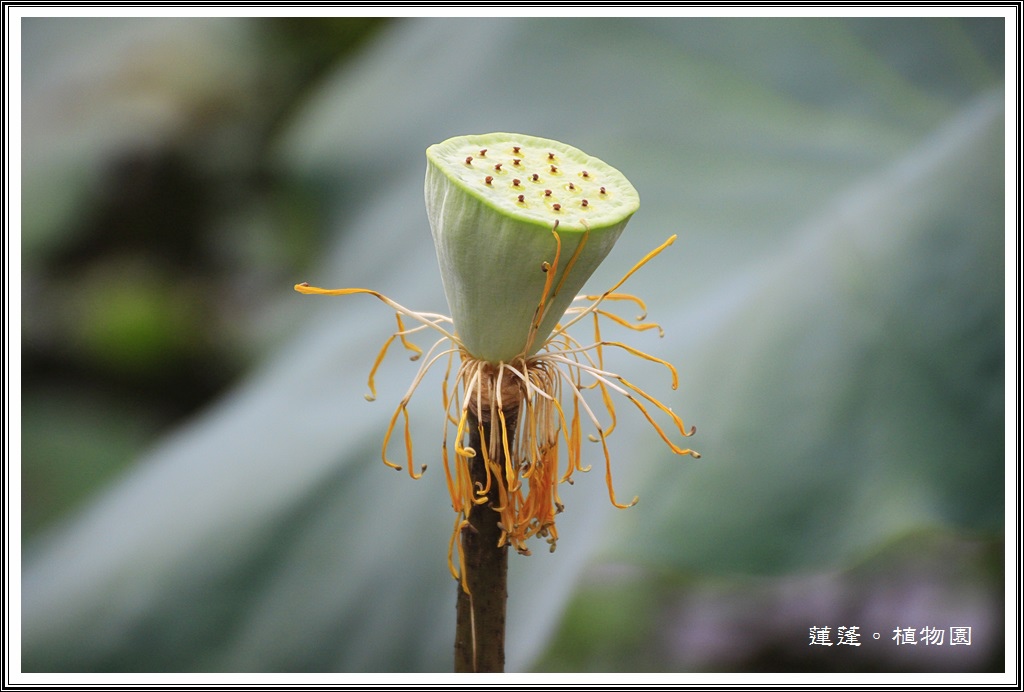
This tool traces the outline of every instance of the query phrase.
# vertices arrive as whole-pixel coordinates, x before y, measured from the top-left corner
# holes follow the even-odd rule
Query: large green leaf
[[[521,131],[569,142],[623,170],[641,193],[642,208],[590,286],[599,291],[672,232],[681,240],[626,285],[644,297],[668,336],[623,335],[630,343],[681,365],[681,390],[671,392],[659,369],[616,356],[609,361],[697,425],[701,460],[671,457],[638,413],[623,402],[613,443],[619,497],[642,496],[638,507],[614,511],[597,470],[564,490],[558,552],[511,559],[508,667],[523,670],[543,651],[584,569],[603,559],[688,571],[754,573],[840,565],[915,527],[951,527],[998,532],[1002,527],[1003,417],[1003,181],[1002,24],[1001,20],[436,19],[399,22],[350,67],[328,79],[278,142],[277,161],[294,179],[315,181],[334,201],[335,242],[306,280],[321,285],[370,286],[415,309],[445,310],[422,206],[423,149],[454,134]],[[231,395],[159,444],[91,506],[27,548],[23,577],[24,661],[29,670],[448,671],[456,593],[444,560],[452,520],[438,457],[441,417],[436,380],[426,383],[412,409],[418,456],[432,466],[421,482],[386,471],[377,458],[381,435],[415,368],[394,356],[379,373],[377,403],[363,402],[366,372],[393,323],[387,309],[368,298],[294,297],[284,285],[280,304],[297,336]]]
[[[1003,150],[1002,98],[986,93],[876,175],[826,200],[793,238],[731,278],[712,304],[679,309],[671,322],[696,325],[702,331],[670,346],[691,369],[685,401],[693,401],[705,460],[678,470],[664,465],[644,494],[656,515],[652,530],[643,531],[644,516],[631,515],[616,526],[624,532],[623,552],[630,558],[710,570],[778,571],[840,562],[902,532],[935,525],[998,532],[1003,524],[1003,261],[1001,173],[992,171]]]

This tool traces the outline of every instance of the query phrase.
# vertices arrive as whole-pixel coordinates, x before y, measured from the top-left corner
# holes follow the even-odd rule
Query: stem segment
[[[458,587],[454,672],[504,672],[505,652],[504,654],[507,589],[508,545],[497,547],[502,533],[499,527],[500,514],[492,508],[499,505],[498,482],[491,482],[487,503],[472,506],[469,516],[469,526],[463,530],[460,538],[465,562],[465,578],[471,594]],[[481,487],[487,487],[487,475],[476,416],[469,415],[470,445],[477,453],[470,461],[470,474],[473,482]],[[499,443],[497,454],[491,459],[500,470],[500,483],[506,486],[504,451]],[[506,433],[511,446],[516,426],[516,413],[506,414]],[[492,436],[491,425],[485,423],[483,429],[487,440]],[[500,422],[496,427],[500,436]]]

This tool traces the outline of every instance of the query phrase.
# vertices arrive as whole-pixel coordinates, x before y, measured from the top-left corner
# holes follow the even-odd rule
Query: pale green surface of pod
[[[455,137],[427,148],[425,201],[445,291],[458,336],[466,350],[476,358],[495,363],[534,354],[544,342],[587,279],[607,255],[640,203],[638,193],[619,171],[573,147],[549,139],[505,133]],[[556,222],[562,248],[544,318],[531,342],[530,327],[548,278],[545,266],[555,266],[556,240],[552,232]],[[586,234],[585,245],[563,280],[566,267]]]

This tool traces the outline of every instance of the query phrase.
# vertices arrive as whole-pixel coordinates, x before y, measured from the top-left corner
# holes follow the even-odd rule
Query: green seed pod
[[[534,354],[541,347],[587,279],[607,255],[639,204],[639,194],[618,170],[580,150],[554,140],[509,133],[458,136],[427,148],[425,201],[446,295],[457,334],[465,349],[476,359],[496,363]]]

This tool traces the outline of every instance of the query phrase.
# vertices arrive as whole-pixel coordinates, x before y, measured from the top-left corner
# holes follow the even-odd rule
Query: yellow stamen
[[[295,290],[307,294],[336,295],[371,294],[395,310],[397,329],[384,343],[372,365],[368,379],[371,398],[376,396],[375,377],[390,347],[397,338],[415,361],[424,356],[411,384],[392,415],[382,446],[383,463],[400,471],[403,466],[388,459],[387,451],[400,414],[403,419],[403,439],[409,476],[419,479],[426,467],[415,470],[408,403],[419,385],[436,362],[448,358],[441,387],[444,425],[442,445],[445,479],[456,518],[448,549],[449,570],[468,593],[460,533],[472,529],[468,521],[471,508],[488,503],[488,494],[496,488],[501,532],[499,543],[529,555],[528,539],[543,537],[553,551],[559,537],[554,519],[564,508],[558,492],[559,483],[573,483],[573,473],[591,469],[583,464],[583,417],[595,431],[586,437],[601,444],[605,465],[605,480],[611,504],[624,509],[637,503],[636,496],[628,505],[616,501],[608,439],[618,425],[613,393],[628,398],[674,453],[699,457],[696,451],[676,445],[648,409],[652,405],[665,415],[683,438],[694,434],[668,406],[604,365],[604,348],[614,348],[668,369],[672,390],[678,387],[678,372],[671,363],[620,341],[602,338],[601,320],[638,332],[663,329],[655,323],[638,324],[646,317],[647,306],[639,297],[617,292],[626,280],[676,240],[674,235],[631,268],[612,288],[602,294],[578,297],[591,302],[572,306],[536,354],[506,363],[486,364],[466,352],[447,316],[411,311],[369,288],[321,289],[298,283]],[[534,314],[524,353],[529,353],[554,295],[558,294],[589,236],[585,232],[555,286],[563,244],[554,224],[555,249]],[[566,330],[590,314],[593,318],[593,342],[585,345],[570,335]],[[631,321],[601,306],[606,302],[633,303],[642,313]],[[429,328],[441,335],[426,353],[408,338]],[[607,421],[602,422],[583,394],[597,388]],[[469,473],[470,463],[483,463],[486,479],[475,484]],[[479,452],[469,445],[469,425],[477,425]],[[454,428],[454,458],[449,458],[448,427]],[[453,357],[458,351],[461,363],[451,380]],[[514,411],[517,434],[510,440],[510,418]],[[559,472],[560,449],[565,445],[565,471]],[[572,407],[563,408],[562,393],[572,398]],[[418,323],[407,328],[406,320]]]
[[[660,336],[664,337],[664,332],[661,326],[655,323],[634,324],[619,316],[604,310],[594,310],[595,316],[605,317],[620,325],[635,331],[645,331],[653,329],[658,330]]]
[[[675,242],[677,235],[672,235],[669,239],[646,255],[629,270],[613,287],[602,294],[588,306],[580,311],[570,320],[565,324],[558,327],[554,330],[553,337],[563,332],[581,319],[586,315],[596,310],[603,301],[608,299],[610,295],[615,295],[618,288],[622,286],[630,277],[666,248]]]
[[[577,297],[577,300],[584,299],[592,302],[600,299],[606,301],[627,301],[632,302],[638,306],[641,310],[641,314],[634,319],[637,321],[642,321],[646,319],[647,313],[647,308],[645,302],[638,297],[630,294],[609,293],[603,296],[591,295]]]
[[[545,281],[543,291],[534,313],[534,317],[529,330],[525,351],[530,352],[540,326],[543,321],[551,287],[558,268],[561,251],[561,237],[557,232],[558,222],[556,219],[552,230],[556,243],[555,253],[553,262],[545,270]]]

